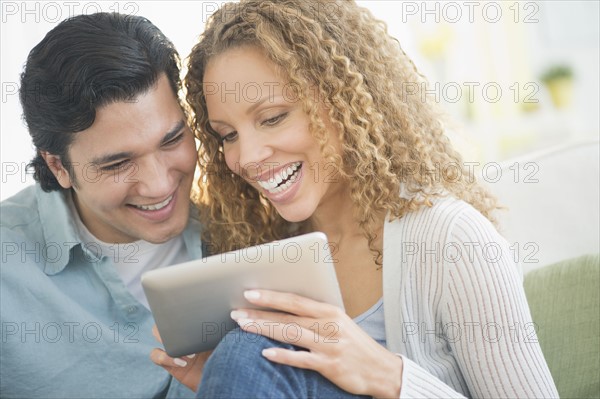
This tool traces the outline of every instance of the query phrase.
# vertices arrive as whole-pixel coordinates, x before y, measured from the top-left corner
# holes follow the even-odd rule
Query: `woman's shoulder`
[[[409,226],[417,224],[427,223],[428,225],[435,224],[447,225],[461,217],[482,218],[487,220],[480,212],[467,202],[449,195],[437,197],[430,199],[430,205],[423,205],[419,208],[413,211],[408,212],[401,217],[393,219],[389,218],[386,220],[386,224],[390,225],[405,226]]]
[[[469,203],[449,195],[432,198],[430,206],[423,206],[416,210],[409,212],[401,217],[393,220],[387,219],[385,226],[384,234],[391,238],[420,242],[427,241],[433,241],[444,243],[459,234],[473,237],[473,238],[491,234],[495,236],[499,234],[494,226],[488,219]]]

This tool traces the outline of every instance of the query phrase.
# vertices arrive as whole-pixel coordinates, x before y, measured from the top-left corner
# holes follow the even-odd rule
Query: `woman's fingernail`
[[[234,321],[236,321],[241,327],[245,327],[243,326],[253,323],[254,321],[250,319],[244,318],[240,318]]]
[[[249,291],[245,291],[244,294],[245,298],[250,300],[251,299],[256,299],[260,298],[260,293],[257,291],[251,290],[247,290]]]
[[[187,366],[187,362],[180,358],[174,358],[174,363],[178,366],[183,367]]]
[[[197,355],[195,354],[192,354],[185,356],[190,359],[192,359]]]
[[[230,317],[234,320],[242,319],[244,318],[248,318],[248,316],[247,312],[238,310],[235,310],[230,313]]]
[[[263,357],[272,358],[276,356],[276,351],[272,349],[264,349],[262,352]]]

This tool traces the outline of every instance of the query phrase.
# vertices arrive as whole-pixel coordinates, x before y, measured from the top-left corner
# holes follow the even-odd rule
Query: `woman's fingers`
[[[325,321],[323,322],[312,319],[312,325],[308,319],[297,318],[289,320],[278,320],[276,318],[260,319],[241,318],[236,320],[242,330],[264,336],[277,341],[286,343],[311,350],[320,345],[332,345],[338,342],[338,335],[340,328],[340,324],[335,321]]]
[[[299,316],[303,316],[315,318],[320,317],[326,317],[330,318],[338,316],[343,311],[337,307],[326,303],[316,301],[296,294],[272,291],[268,290],[249,290],[244,293],[244,297],[251,303],[255,305],[285,312]]]
[[[290,344],[305,349],[268,348],[263,350],[262,355],[270,361],[296,367],[315,370],[344,390],[359,394],[368,394],[375,392],[399,391],[394,384],[393,389],[382,388],[378,378],[382,375],[395,375],[401,378],[403,365],[402,360],[375,341],[362,329],[340,308],[297,295],[266,290],[245,291],[246,300],[258,307],[274,310],[244,309],[235,309],[231,315],[244,331],[261,335],[277,341]]]
[[[273,362],[287,365],[299,368],[317,370],[319,365],[318,362],[318,356],[308,351],[289,350],[280,348],[267,348],[262,351],[262,355]]]

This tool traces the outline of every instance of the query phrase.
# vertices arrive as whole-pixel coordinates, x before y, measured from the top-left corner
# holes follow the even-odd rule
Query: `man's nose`
[[[159,156],[151,156],[137,163],[137,171],[132,176],[133,181],[137,186],[137,190],[139,195],[144,197],[160,199],[170,194],[174,188],[171,181],[169,171],[170,168],[166,160]]]

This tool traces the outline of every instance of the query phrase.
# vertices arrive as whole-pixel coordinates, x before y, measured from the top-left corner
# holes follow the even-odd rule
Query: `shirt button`
[[[137,311],[137,306],[132,306],[128,307],[127,311],[129,312],[127,313],[133,313]]]

